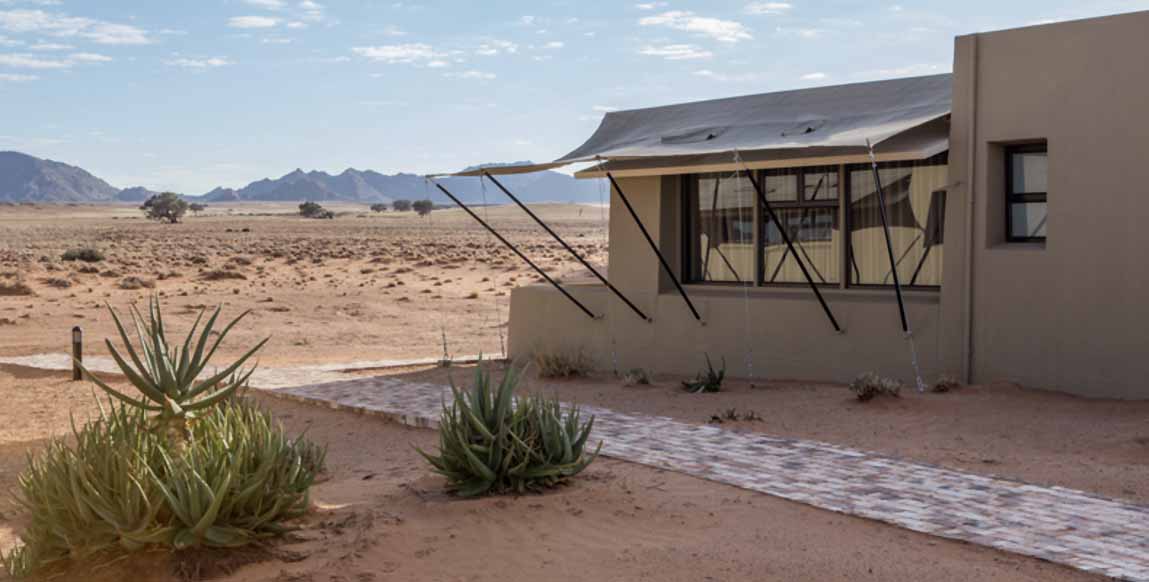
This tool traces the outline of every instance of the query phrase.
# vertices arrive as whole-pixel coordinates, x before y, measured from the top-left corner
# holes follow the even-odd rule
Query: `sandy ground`
[[[305,528],[260,550],[228,554],[215,553],[177,561],[160,552],[65,573],[63,578],[99,582],[179,580],[181,571],[228,581],[333,582],[399,580],[441,581],[616,580],[702,581],[901,580],[964,581],[968,580],[1041,581],[1097,580],[1091,576],[1047,563],[958,542],[947,541],[673,473],[602,458],[570,486],[545,495],[469,500],[455,499],[443,492],[443,483],[416,454],[412,446],[434,448],[437,439],[434,431],[406,428],[380,419],[259,396],[292,433],[306,430],[310,438],[329,446],[329,472],[314,491],[315,512],[300,523]],[[66,433],[69,409],[81,417],[93,409],[89,387],[68,381],[65,375],[4,366],[0,371],[0,399],[7,404],[0,416],[0,490],[12,487],[26,451],[41,447],[49,435]],[[0,547],[8,547],[23,516],[10,500],[0,501]]]
[[[171,312],[185,318],[205,306],[225,305],[225,315],[252,309],[251,320],[236,330],[226,354],[270,335],[272,340],[261,356],[264,363],[286,365],[440,356],[445,348],[450,354],[501,353],[511,287],[540,280],[535,274],[460,210],[436,210],[426,219],[407,213],[371,213],[363,206],[330,206],[339,214],[335,220],[302,219],[288,203],[209,207],[206,213],[173,226],[146,221],[133,206],[0,206],[0,356],[68,351],[69,331],[75,324],[84,327],[89,351],[101,352],[100,340],[114,333],[104,302],[121,309],[158,292]],[[516,207],[476,209],[550,274],[571,280],[588,276],[580,266]],[[535,204],[534,210],[595,265],[606,261],[605,210],[585,205]],[[68,248],[97,248],[108,258],[98,263],[66,262],[59,259]]]
[[[1064,486],[1149,504],[1149,402],[1092,400],[1005,384],[961,387],[947,393],[903,391],[900,398],[879,398],[866,403],[858,402],[845,386],[788,382],[757,382],[753,388],[746,381],[726,380],[720,393],[690,394],[681,390],[682,377],[658,376],[651,385],[630,386],[608,374],[573,380],[546,380],[528,370],[520,389],[557,395],[564,400],[629,412],[666,416],[698,424],[711,422],[718,415],[724,428],[828,442],[983,474],[994,474],[1034,483]],[[464,384],[472,380],[473,366],[448,369],[433,368],[401,373],[413,380],[449,383],[451,377]],[[757,420],[728,421],[722,418],[733,410],[741,418],[752,413]]]

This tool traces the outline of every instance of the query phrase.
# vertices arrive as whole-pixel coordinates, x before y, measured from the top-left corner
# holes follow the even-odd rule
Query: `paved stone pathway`
[[[1027,555],[1124,580],[1149,581],[1149,508],[1060,487],[1039,486],[1005,479],[961,472],[823,443],[736,432],[712,426],[686,424],[669,418],[628,414],[595,407],[584,407],[585,412],[596,416],[593,440],[604,440],[603,455],[679,472],[847,514],[878,520],[916,531]],[[270,390],[284,396],[383,416],[414,426],[435,428],[446,386],[375,377]]]

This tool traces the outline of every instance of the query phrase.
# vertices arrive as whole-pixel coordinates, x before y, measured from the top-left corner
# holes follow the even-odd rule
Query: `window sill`
[[[751,298],[769,298],[817,301],[809,286],[801,285],[778,287],[753,287],[747,288],[737,285],[685,284],[688,295],[702,297],[741,297],[748,293]],[[843,289],[838,287],[818,286],[819,291],[828,301],[832,299],[868,301],[896,301],[894,287],[856,287]],[[907,302],[922,303],[938,303],[940,299],[940,288],[925,289],[921,288],[902,288],[902,295]],[[671,289],[661,294],[675,294],[675,290]]]

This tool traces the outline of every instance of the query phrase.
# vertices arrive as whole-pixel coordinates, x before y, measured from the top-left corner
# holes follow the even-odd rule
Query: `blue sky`
[[[119,187],[137,185],[197,194],[218,185],[235,186],[302,167],[336,172],[348,167],[424,173],[449,170],[480,162],[551,159],[570,151],[592,132],[604,111],[791,88],[950,71],[953,35],[1149,8],[1149,0],[887,1],[883,0],[693,1],[684,0],[483,2],[344,0],[0,0],[0,147],[80,165]]]

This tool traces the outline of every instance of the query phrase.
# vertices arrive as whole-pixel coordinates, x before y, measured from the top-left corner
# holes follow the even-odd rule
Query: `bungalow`
[[[955,40],[953,74],[814,88],[608,113],[588,142],[551,164],[490,169],[489,174],[530,171],[578,162],[593,162],[577,176],[610,179],[609,269],[599,284],[532,285],[516,289],[511,297],[509,352],[515,358],[537,350],[582,349],[605,369],[644,368],[691,375],[704,365],[703,355],[726,360],[729,374],[751,378],[845,381],[866,370],[912,382],[948,374],[968,382],[1008,381],[1095,397],[1149,398],[1149,268],[1141,252],[1149,246],[1149,145],[1149,60],[1149,11],[963,36]]]

